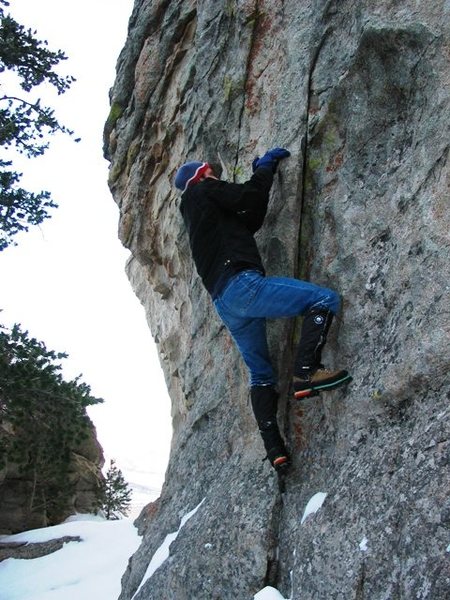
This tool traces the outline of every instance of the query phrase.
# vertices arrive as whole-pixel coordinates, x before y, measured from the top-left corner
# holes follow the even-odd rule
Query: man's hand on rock
[[[266,167],[271,168],[275,174],[279,161],[290,156],[290,152],[286,149],[278,147],[276,147],[267,151],[261,158],[257,157],[253,160],[252,165],[252,169],[254,173],[258,167]]]

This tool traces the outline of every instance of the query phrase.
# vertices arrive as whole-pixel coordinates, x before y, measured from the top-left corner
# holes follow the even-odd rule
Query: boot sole
[[[272,466],[277,474],[279,478],[285,479],[284,478],[288,473],[290,471],[291,463],[288,457],[283,457],[281,458],[283,459],[273,463]]]
[[[287,469],[289,465],[289,458],[286,456],[279,456],[273,461],[272,466],[278,471]]]
[[[296,399],[300,399],[314,396],[318,396],[320,391],[326,391],[340,386],[352,382],[352,375],[347,375],[342,378],[336,381],[330,383],[318,384],[306,389],[294,392],[294,396]]]

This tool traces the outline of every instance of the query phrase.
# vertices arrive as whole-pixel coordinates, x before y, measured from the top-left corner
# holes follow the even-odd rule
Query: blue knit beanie
[[[204,173],[209,167],[209,164],[205,162],[192,161],[186,163],[179,168],[176,175],[175,180],[175,186],[180,190],[184,192],[190,184],[196,183]]]

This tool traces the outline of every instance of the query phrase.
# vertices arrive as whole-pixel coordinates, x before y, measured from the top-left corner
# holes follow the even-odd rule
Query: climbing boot
[[[344,384],[350,383],[352,378],[346,370],[330,370],[325,368],[321,365],[319,368],[309,375],[301,378],[294,375],[294,397],[298,399],[316,395],[321,391],[331,390]]]
[[[325,345],[334,314],[324,307],[316,307],[309,310],[304,316],[300,341],[298,348],[294,371],[294,397],[299,398],[315,395],[321,390],[328,390],[349,382],[353,378],[344,370],[333,370],[325,369],[321,363],[322,350]]]
[[[302,324],[301,335],[296,358],[294,371],[294,375],[298,377],[306,375],[318,368],[321,362],[321,358],[322,350],[326,343],[327,337],[333,318],[333,313],[329,310],[323,307],[316,308],[311,309],[304,315]]]
[[[251,399],[253,411],[257,422],[267,455],[267,457],[274,469],[278,472],[286,470],[290,463],[289,455],[280,433],[276,417],[278,400],[278,395],[273,386],[255,386],[251,387]]]

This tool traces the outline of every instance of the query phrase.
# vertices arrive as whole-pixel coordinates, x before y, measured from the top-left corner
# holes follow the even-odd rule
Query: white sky
[[[52,211],[53,217],[18,238],[19,246],[0,252],[0,321],[8,325],[18,322],[35,337],[45,342],[48,349],[67,352],[70,358],[64,360],[66,377],[72,378],[81,373],[83,381],[91,386],[93,394],[104,398],[106,403],[89,409],[107,458],[114,458],[128,480],[152,487],[161,485],[167,461],[171,435],[170,404],[155,347],[140,304],[134,295],[124,272],[124,265],[129,254],[117,239],[118,210],[107,188],[108,164],[102,157],[102,129],[109,111],[108,92],[114,81],[116,61],[125,41],[128,21],[133,5],[132,0],[79,0],[72,2],[57,0],[11,0],[9,11],[20,23],[37,30],[36,38],[48,40],[50,50],[62,49],[69,58],[58,69],[59,73],[73,75],[77,80],[69,91],[59,97],[53,89],[48,93],[37,88],[37,94],[56,110],[56,117],[83,139],[78,145],[64,135],[53,137],[50,148],[44,156],[24,161],[19,168],[24,172],[21,186],[36,192],[46,188],[60,207]]]

